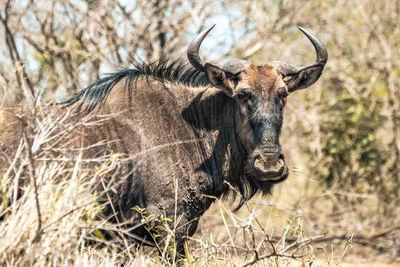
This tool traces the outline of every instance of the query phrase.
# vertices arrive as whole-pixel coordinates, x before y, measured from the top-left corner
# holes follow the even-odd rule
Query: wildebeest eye
[[[240,93],[236,94],[236,97],[240,100],[244,101],[252,99],[253,97],[250,93],[244,92],[238,92]]]

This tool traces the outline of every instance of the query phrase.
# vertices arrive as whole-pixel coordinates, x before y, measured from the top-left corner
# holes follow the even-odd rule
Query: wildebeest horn
[[[296,67],[286,63],[278,61],[274,61],[270,63],[277,68],[284,76],[289,76],[294,75],[298,73],[302,70],[309,67],[314,66],[320,65],[323,68],[328,59],[328,55],[327,51],[325,47],[320,40],[315,37],[315,36],[305,29],[299,26],[298,28],[302,31],[311,42],[313,45],[315,49],[317,54],[316,61],[315,63],[309,66],[301,68]]]
[[[289,92],[305,88],[309,86],[314,83],[318,79],[321,74],[328,59],[328,54],[326,49],[322,42],[319,40],[312,34],[303,28],[302,27],[298,27],[306,36],[310,40],[314,47],[317,55],[316,62],[308,66],[304,67],[298,68],[286,63],[277,61],[270,63],[274,66],[285,76],[292,76],[294,77],[286,82]]]
[[[199,55],[199,49],[201,45],[202,42],[208,33],[214,28],[215,24],[214,24],[200,33],[190,44],[187,50],[187,56],[189,61],[193,67],[200,71],[204,72],[204,64],[201,59]]]
[[[311,42],[313,45],[315,49],[317,54],[316,63],[319,63],[325,65],[328,59],[328,55],[327,51],[325,47],[320,40],[319,40],[312,34],[305,29],[299,26],[298,28],[304,33]]]

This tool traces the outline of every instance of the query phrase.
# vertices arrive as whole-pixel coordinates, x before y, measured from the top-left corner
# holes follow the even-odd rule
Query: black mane
[[[108,74],[103,78],[95,82],[68,99],[60,103],[69,106],[79,101],[80,102],[79,109],[86,102],[85,109],[89,112],[93,110],[97,105],[103,103],[115,84],[116,84],[123,79],[126,78],[124,86],[131,92],[134,86],[135,81],[140,77],[151,77],[160,81],[168,81],[177,83],[192,87],[196,87],[205,86],[210,84],[207,79],[205,73],[199,71],[192,67],[186,60],[178,59],[179,60],[167,61],[158,61],[148,64],[149,63],[134,61],[132,69],[124,69],[115,73]]]

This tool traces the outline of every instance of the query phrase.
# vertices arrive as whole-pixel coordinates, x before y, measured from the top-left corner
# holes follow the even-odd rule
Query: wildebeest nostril
[[[265,147],[267,148],[263,148],[261,152],[264,155],[274,155],[278,154],[280,150],[275,148],[276,147]]]

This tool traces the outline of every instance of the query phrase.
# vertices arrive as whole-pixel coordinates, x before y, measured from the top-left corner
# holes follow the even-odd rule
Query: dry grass
[[[124,263],[133,266],[162,266],[162,260],[154,250],[148,247],[140,249],[126,247],[121,240],[106,241],[96,238],[95,229],[113,229],[118,233],[118,228],[104,221],[96,220],[96,214],[101,210],[96,201],[97,196],[93,190],[93,185],[98,177],[89,176],[79,170],[79,165],[69,170],[63,169],[62,164],[52,163],[38,171],[39,200],[43,225],[39,240],[34,240],[38,221],[35,210],[33,186],[26,186],[23,196],[12,206],[1,210],[8,213],[0,225],[0,233],[2,241],[0,245],[0,258],[3,266],[46,266],[50,265],[61,266],[110,266]],[[333,233],[322,232],[319,226],[313,225],[319,221],[313,221],[306,201],[295,211],[292,205],[299,200],[290,184],[298,179],[293,179],[289,184],[283,185],[276,189],[273,197],[263,198],[257,197],[236,213],[232,213],[229,201],[222,202],[217,200],[215,204],[203,217],[198,231],[189,243],[189,256],[186,260],[187,265],[194,266],[287,266],[301,266],[305,263],[315,266],[348,266],[355,255],[363,255],[363,246],[353,240],[359,232],[347,232],[348,238],[338,238],[329,240]],[[106,171],[114,164],[110,161],[100,166],[98,171]],[[329,216],[329,211],[322,212],[315,210],[313,216],[320,215],[322,220]],[[69,179],[56,182],[58,175],[67,175]],[[391,255],[389,251],[382,255],[388,260]],[[327,220],[324,227],[334,227],[329,225]],[[360,220],[358,228],[364,226]],[[369,254],[374,257],[380,253]],[[350,213],[349,220],[355,215]],[[97,239],[97,243],[93,243],[92,239]],[[357,264],[363,261],[357,259]],[[359,266],[369,266],[365,263]]]
[[[300,178],[292,177],[291,181],[277,188],[272,197],[257,197],[236,213],[231,213],[232,206],[229,201],[216,200],[215,204],[202,218],[199,229],[189,243],[189,256],[186,260],[186,264],[192,266],[288,266],[301,266],[305,263],[311,266],[347,266],[343,262],[348,254],[352,260],[353,255],[357,255],[374,257],[383,253],[370,248],[366,252],[363,245],[356,241],[356,236],[367,235],[363,231],[374,222],[374,217],[367,221],[361,221],[362,210],[344,212],[347,219],[338,221],[332,218],[329,196],[335,193],[327,193],[316,196],[313,189],[305,190]],[[131,266],[165,265],[153,248],[146,247],[139,250],[126,244],[122,240],[105,241],[97,235],[96,229],[112,229],[118,234],[119,228],[104,221],[95,220],[101,208],[96,201],[98,196],[93,189],[100,177],[87,174],[79,168],[79,160],[73,169],[65,169],[62,163],[52,162],[37,170],[38,196],[41,212],[42,226],[39,239],[35,240],[38,219],[35,206],[33,185],[27,185],[21,198],[9,207],[2,206],[1,212],[5,217],[0,223],[0,262],[6,266],[52,266],[109,266],[127,263]],[[99,166],[98,173],[104,173],[112,167],[116,157]],[[387,250],[383,255],[387,260],[398,255],[398,242],[393,251]],[[398,240],[398,230],[383,236],[388,243],[390,238]],[[310,204],[312,198],[318,201],[318,205]],[[372,206],[376,200],[371,197],[368,201]],[[66,178],[60,181],[59,176]]]

